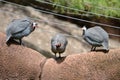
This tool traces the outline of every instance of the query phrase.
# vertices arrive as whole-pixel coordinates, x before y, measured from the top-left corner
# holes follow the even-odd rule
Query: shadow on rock
[[[20,44],[18,41],[11,39],[6,43],[9,47],[11,44],[20,45]]]
[[[59,64],[63,62],[66,58],[66,56],[62,57],[58,57],[54,58],[57,62]]]
[[[110,50],[101,49],[97,49],[96,52],[101,52],[108,53],[109,51]]]

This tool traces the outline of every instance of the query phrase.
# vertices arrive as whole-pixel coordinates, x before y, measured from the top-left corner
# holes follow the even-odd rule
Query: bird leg
[[[61,53],[59,53],[59,58],[61,58]]]
[[[93,50],[94,52],[96,49],[96,47],[94,47]]]
[[[20,45],[22,45],[22,39],[19,39]]]
[[[94,48],[92,45],[91,51],[93,51],[93,47]]]
[[[54,53],[55,55],[56,58],[56,53]]]
[[[91,51],[95,51],[96,49],[96,47],[92,46]]]
[[[23,44],[22,39],[19,39],[20,45],[23,45],[24,47],[24,42]]]

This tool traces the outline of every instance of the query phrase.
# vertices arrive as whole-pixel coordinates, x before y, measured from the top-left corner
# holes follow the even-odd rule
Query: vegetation
[[[54,4],[53,6],[55,7],[55,11],[60,12],[58,13],[73,14],[78,14],[76,15],[83,14],[89,14],[85,12],[88,12],[95,13],[109,16],[120,17],[120,0],[36,0],[39,1],[48,1]],[[68,7],[78,9],[78,10],[74,10],[58,6],[58,5],[62,5]],[[79,9],[81,11],[78,11]]]

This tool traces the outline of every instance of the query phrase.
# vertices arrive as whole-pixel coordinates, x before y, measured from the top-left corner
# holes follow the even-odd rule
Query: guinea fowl
[[[66,47],[66,46],[68,43],[67,39],[66,38],[63,34],[58,34],[54,36],[51,40],[51,49],[52,51],[55,55],[56,58],[56,53],[59,53],[59,57],[61,57],[61,53],[63,53],[65,51]]]
[[[28,18],[23,18],[25,19],[14,19],[8,26],[6,30],[6,34],[7,38],[6,39],[6,43],[8,44],[10,40],[18,39],[20,42],[21,45],[22,43],[22,39],[24,36],[28,36],[30,33],[34,31],[37,26],[37,24]]]
[[[91,45],[92,45],[91,51],[95,51],[96,49],[96,47],[104,46],[102,47],[107,51],[109,51],[109,42],[108,44],[109,40],[109,37],[107,32],[99,26],[91,27],[93,28],[86,29],[85,25],[82,29],[83,29],[83,39]]]

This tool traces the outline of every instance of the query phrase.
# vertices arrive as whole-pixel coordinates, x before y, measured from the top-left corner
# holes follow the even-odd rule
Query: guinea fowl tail
[[[6,43],[8,43],[9,39],[10,41],[11,36],[12,35],[8,36],[7,35]]]
[[[104,41],[102,44],[105,50],[108,51],[109,51],[109,48],[108,41]]]

